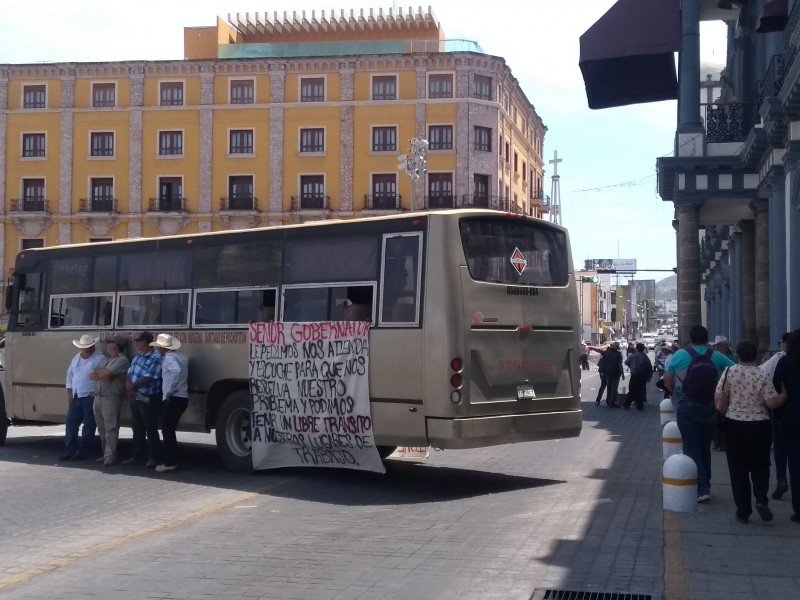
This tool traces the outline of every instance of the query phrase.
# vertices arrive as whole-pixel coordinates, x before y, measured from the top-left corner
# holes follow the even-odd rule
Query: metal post
[[[410,149],[408,155],[401,155],[397,157],[399,161],[398,166],[399,170],[405,169],[410,178],[411,183],[410,206],[410,210],[413,211],[415,202],[415,182],[427,173],[427,162],[425,157],[428,149],[428,141],[421,138],[414,138],[410,140]]]

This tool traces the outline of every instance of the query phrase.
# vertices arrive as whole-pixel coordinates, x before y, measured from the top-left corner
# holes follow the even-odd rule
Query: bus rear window
[[[475,280],[512,285],[545,286],[565,286],[568,282],[568,244],[566,234],[562,231],[524,219],[496,218],[464,218],[460,222],[461,238],[470,275]]]

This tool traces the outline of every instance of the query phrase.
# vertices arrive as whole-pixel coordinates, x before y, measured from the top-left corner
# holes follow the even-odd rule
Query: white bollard
[[[663,467],[663,509],[675,512],[695,513],[697,506],[697,469],[693,460],[684,454],[675,454],[666,460]]]
[[[662,458],[665,460],[676,454],[682,453],[682,437],[676,421],[670,421],[664,425],[662,432],[662,441],[663,445]]]
[[[675,417],[674,408],[671,399],[664,399],[660,404],[660,416],[661,426],[664,427],[668,422],[675,421]]]

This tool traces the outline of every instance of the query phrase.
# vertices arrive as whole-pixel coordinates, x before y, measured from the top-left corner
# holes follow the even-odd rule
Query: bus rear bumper
[[[474,448],[504,444],[575,437],[579,436],[582,425],[582,411],[577,410],[568,411],[451,419],[427,418],[427,429],[429,442],[434,447],[452,449]]]

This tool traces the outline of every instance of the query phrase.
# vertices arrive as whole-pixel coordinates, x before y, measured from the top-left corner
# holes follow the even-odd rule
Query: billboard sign
[[[605,270],[610,271],[614,271],[619,273],[636,272],[636,259],[618,259],[587,259],[585,262],[585,269],[593,271],[601,271]]]

